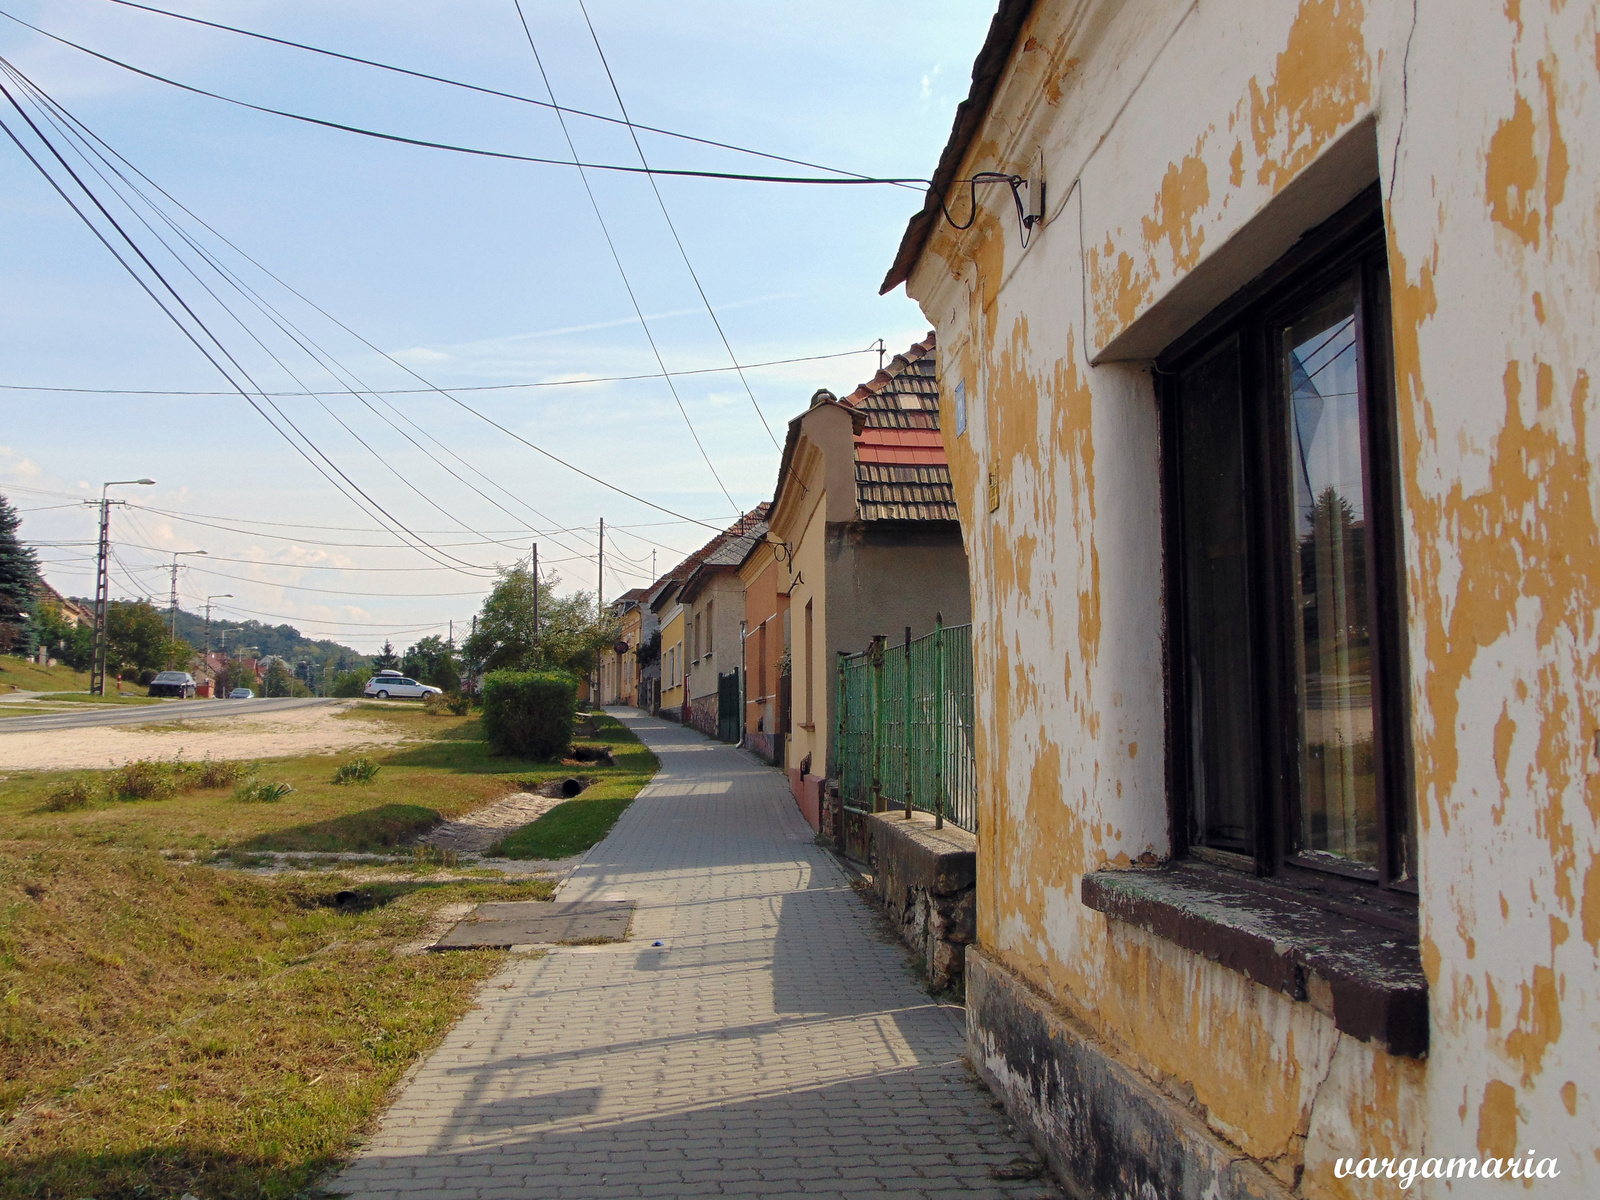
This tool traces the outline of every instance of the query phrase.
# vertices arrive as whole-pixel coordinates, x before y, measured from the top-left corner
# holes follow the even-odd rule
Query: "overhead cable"
[[[213,397],[234,396],[234,392],[174,389],[95,388],[21,384],[0,384],[0,390],[39,392],[58,394],[98,394],[103,395]],[[646,372],[639,374],[486,385],[450,386],[451,392],[480,392],[575,386],[660,379],[661,372]],[[878,352],[874,345],[863,349],[714,367],[672,371],[671,376],[678,377],[752,370],[773,366],[834,359]],[[377,396],[431,394],[439,389],[430,387],[383,389],[363,388],[366,394]],[[271,391],[263,394],[278,398],[309,398],[323,393],[308,391]]]
[[[716,530],[718,526],[686,515],[647,499],[608,481],[566,460],[508,428],[460,399],[450,391],[438,386],[349,326],[277,275],[205,221],[114,149],[109,146],[105,147],[131,170],[137,174],[198,224],[290,293],[368,348],[382,357],[414,379],[425,386],[426,390],[447,399],[458,407],[494,428],[498,431],[553,462],[609,490],[652,509],[685,522]],[[234,380],[224,375],[231,384]],[[258,393],[266,399],[267,393]],[[100,236],[96,230],[96,237]]]
[[[653,176],[646,176],[670,232],[699,295],[714,325],[765,432],[776,448],[781,448],[755,397],[736,355],[691,262],[655,180]],[[628,116],[626,107],[583,0],[579,0],[579,7],[590,33],[597,52],[642,165],[648,167],[648,162],[635,130]]]
[[[530,97],[436,75],[203,19],[125,0],[109,0],[115,4],[262,41],[423,80],[607,123],[707,146],[863,180],[869,178],[859,173],[723,142],[641,124],[579,109],[570,108]]]
[[[595,164],[472,147],[388,133],[248,102],[181,82],[132,65],[45,30],[0,9],[0,15],[41,35],[135,74],[195,94],[261,113],[389,142],[495,159],[633,174],[715,179],[786,184],[846,186],[911,184],[927,186],[931,181],[918,177],[845,177],[785,176],[701,170],[636,167],[611,164]]]
[[[558,111],[556,115],[572,155],[572,162],[579,167],[579,176],[643,331],[688,429],[708,468],[733,509],[739,512],[739,507],[719,475],[692,422],[666,366],[622,262],[588,179],[587,172],[579,161],[579,155],[563,114]],[[555,102],[553,88],[543,66],[521,5],[521,0],[513,0],[538,69],[547,91]]]
[[[6,123],[0,122],[3,130],[125,270],[189,340],[262,418],[341,493],[361,507],[312,457],[272,419],[249,392],[233,376],[122,255]],[[160,272],[55,148],[4,83],[0,83],[0,92],[115,231],[215,347],[253,388],[255,382]],[[269,398],[266,403],[349,487],[399,529],[409,534],[409,530],[344,474]],[[27,78],[5,59],[0,57],[0,68],[15,79]],[[472,566],[446,553],[445,557]],[[427,544],[411,535],[422,547]]]
[[[305,386],[291,367],[262,340],[126,198],[117,192],[117,186],[95,162],[97,158],[224,280],[315,361],[336,378],[334,367],[322,362],[291,323],[225,267],[134,184],[94,146],[94,142],[106,143],[38,88],[31,88],[46,115],[93,171],[120,199],[157,241],[260,348],[291,378]],[[448,473],[515,520],[519,518],[456,474],[347,385],[345,389]],[[420,487],[404,472],[399,472],[400,481],[434,509],[466,531],[486,536],[462,522]],[[388,461],[321,398],[316,395],[317,404],[383,466]]]

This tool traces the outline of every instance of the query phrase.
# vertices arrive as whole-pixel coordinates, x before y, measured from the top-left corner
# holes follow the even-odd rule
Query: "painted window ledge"
[[[1172,942],[1241,973],[1256,982],[1309,1003],[1331,1016],[1340,1030],[1360,1039],[1375,1041],[1391,1053],[1421,1058],[1428,1043],[1427,983],[1421,965],[1417,937],[1313,904],[1280,887],[1195,862],[1185,862],[1156,870],[1103,870],[1083,876],[1081,894],[1085,906]]]

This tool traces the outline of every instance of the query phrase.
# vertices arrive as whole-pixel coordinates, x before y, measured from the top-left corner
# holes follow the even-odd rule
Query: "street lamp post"
[[[196,555],[205,556],[209,552],[203,550],[195,550],[174,552],[171,570],[170,600],[171,642],[177,643],[177,615],[178,611],[177,578],[179,566],[178,558],[182,555]]]
[[[104,695],[108,636],[107,624],[109,596],[109,508],[112,503],[124,503],[108,501],[108,487],[130,485],[154,486],[155,481],[146,477],[134,480],[110,481],[103,483],[100,510],[95,618],[95,638],[91,672],[91,694]]]

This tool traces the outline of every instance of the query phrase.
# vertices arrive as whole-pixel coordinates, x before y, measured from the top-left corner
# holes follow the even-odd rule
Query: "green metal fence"
[[[973,686],[971,625],[937,629],[924,637],[893,644],[880,636],[865,653],[839,657],[837,688],[837,760],[841,798],[846,807],[863,811],[879,811],[908,805],[976,833],[976,779],[973,749]]]

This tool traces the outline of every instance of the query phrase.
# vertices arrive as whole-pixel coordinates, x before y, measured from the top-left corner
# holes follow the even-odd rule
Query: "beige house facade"
[[[1414,1195],[1477,1194],[1457,1172],[1541,1170],[1531,1195],[1600,1192],[1600,717],[1600,431],[1594,385],[1600,351],[1600,60],[1594,4],[1415,0],[1238,0],[1228,3],[1008,0],[1000,6],[923,212],[913,219],[884,288],[905,284],[938,331],[942,423],[972,575],[979,777],[978,940],[967,956],[971,1061],[1035,1134],[1073,1194],[1125,1197],[1390,1197],[1408,1169]]]
[[[896,356],[876,376],[841,400],[824,390],[814,395],[810,408],[790,422],[769,521],[778,572],[773,584],[787,605],[790,690],[785,762],[797,787],[810,775],[814,790],[832,769],[838,654],[864,651],[875,634],[898,635],[909,625],[917,637],[932,630],[940,618],[949,626],[970,620],[966,556],[951,497],[949,471],[939,433],[934,341],[931,337]]]

